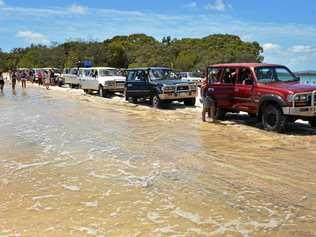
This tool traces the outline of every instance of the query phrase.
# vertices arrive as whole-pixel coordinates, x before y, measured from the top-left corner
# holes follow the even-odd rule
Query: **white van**
[[[67,84],[72,88],[78,87],[80,85],[79,74],[79,69],[77,68],[65,68],[63,74],[64,84]]]
[[[122,75],[118,69],[109,67],[92,67],[94,68],[89,68],[90,72],[90,76],[82,77],[80,79],[80,83],[81,87],[85,92],[94,91],[98,91],[100,96],[104,97],[109,94],[116,92],[124,92],[126,78]]]

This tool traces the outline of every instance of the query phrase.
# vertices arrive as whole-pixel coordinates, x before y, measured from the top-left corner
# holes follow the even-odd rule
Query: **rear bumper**
[[[309,117],[316,117],[316,107],[314,106],[309,106],[307,107],[284,107],[282,108],[283,112],[283,114],[288,115],[296,116]]]
[[[112,81],[110,82],[106,82],[104,85],[104,89],[115,92],[123,92],[125,89],[125,82],[120,82]]]
[[[190,92],[173,93],[168,93],[160,94],[159,97],[161,100],[178,100],[189,99],[196,98],[197,94],[197,92],[196,91],[192,91]]]

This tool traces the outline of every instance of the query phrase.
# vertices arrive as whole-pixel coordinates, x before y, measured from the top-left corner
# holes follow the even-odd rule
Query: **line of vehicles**
[[[293,122],[299,119],[307,120],[312,127],[316,127],[316,85],[306,84],[300,82],[300,78],[286,67],[282,65],[255,63],[237,63],[233,64],[223,64],[213,65],[207,68],[208,92],[215,102],[217,119],[221,120],[225,118],[226,113],[232,112],[234,113],[245,112],[261,121],[265,130],[278,132],[284,130],[289,122]],[[65,68],[59,77],[59,80],[73,88],[77,87],[82,89],[87,93],[97,92],[101,96],[105,97],[117,92],[123,93],[126,100],[136,103],[140,99],[149,100],[153,107],[160,108],[168,105],[173,101],[183,102],[188,106],[194,106],[196,102],[198,86],[202,79],[199,74],[189,73],[179,73],[170,68],[158,67],[132,68],[125,70],[107,67],[92,67],[90,68]]]
[[[169,68],[157,67],[138,68],[128,69],[127,70],[108,67],[93,67],[89,68],[65,68],[60,77],[61,80],[72,88],[81,88],[87,93],[92,93],[96,92],[103,97],[109,97],[117,92],[124,93],[126,100],[130,100],[135,103],[140,99],[149,100],[154,107],[159,108],[166,106],[173,101],[184,102],[185,105],[194,106],[196,101],[198,85],[202,80],[201,76],[194,78],[184,78],[177,72]]]

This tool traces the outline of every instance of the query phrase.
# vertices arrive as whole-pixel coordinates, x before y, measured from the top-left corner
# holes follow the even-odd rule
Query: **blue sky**
[[[23,47],[33,43],[51,44],[51,42],[63,42],[70,39],[101,40],[117,35],[125,35],[135,33],[146,33],[160,40],[164,36],[170,36],[178,38],[189,37],[202,37],[216,33],[226,33],[239,35],[245,41],[258,41],[265,49],[265,61],[271,63],[278,63],[285,64],[295,70],[316,69],[316,0],[306,0],[302,1],[294,0],[281,1],[269,0],[262,1],[228,0],[168,0],[153,1],[147,0],[114,0],[98,1],[79,0],[75,1],[67,0],[41,1],[31,0],[0,0],[0,48],[6,51],[16,47]]]

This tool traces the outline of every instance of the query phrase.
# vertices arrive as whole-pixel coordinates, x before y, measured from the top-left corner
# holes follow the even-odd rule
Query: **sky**
[[[103,41],[116,35],[126,35],[136,33],[144,33],[161,40],[165,35],[174,38],[189,38],[204,37],[214,33],[239,35],[241,39],[249,42],[256,41],[260,43],[264,49],[265,62],[270,63],[284,64],[297,71],[302,70],[316,69],[316,0],[288,0],[284,1],[268,0],[263,1],[257,0],[168,0],[75,0],[56,0],[52,1],[22,0],[0,0],[0,48],[5,51],[9,51],[17,47],[24,47],[33,43],[50,45],[54,42],[62,43],[68,40],[78,39]]]

